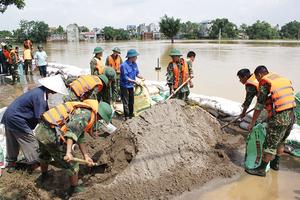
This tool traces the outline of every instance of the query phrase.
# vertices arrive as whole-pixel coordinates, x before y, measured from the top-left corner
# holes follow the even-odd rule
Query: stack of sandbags
[[[6,149],[6,141],[5,132],[5,128],[4,124],[1,124],[0,122],[0,172],[1,170],[1,169],[5,167],[5,163]],[[6,107],[0,109],[0,120],[1,122],[4,113],[6,109]]]

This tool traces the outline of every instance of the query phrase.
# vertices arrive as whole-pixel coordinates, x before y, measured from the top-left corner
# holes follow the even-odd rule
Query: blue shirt
[[[34,89],[26,93],[19,97],[12,103],[10,105],[7,109],[4,114],[1,122],[5,125],[6,128],[16,130],[27,133],[31,133],[39,121],[43,113],[48,110],[48,105],[47,100],[45,100],[46,89],[42,86]]]
[[[134,83],[128,81],[128,77],[129,78],[132,80],[136,80],[136,77],[139,73],[138,67],[136,63],[132,63],[128,60],[127,60],[121,64],[120,69],[120,86],[126,88],[132,88],[134,87]]]
[[[47,56],[47,55],[45,51],[37,51],[35,54],[35,58],[37,62],[37,64],[36,62],[37,66],[46,66],[47,64],[47,60],[46,62]]]

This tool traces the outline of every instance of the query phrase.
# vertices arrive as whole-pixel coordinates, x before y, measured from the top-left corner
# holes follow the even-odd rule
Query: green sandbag
[[[246,169],[251,169],[255,168],[259,166],[261,162],[263,154],[263,144],[265,139],[266,131],[266,123],[260,123],[253,127],[253,128],[249,135],[248,135],[246,143],[245,162],[244,164]],[[270,168],[268,167],[267,167],[266,171]]]
[[[295,95],[296,101],[296,106],[295,113],[297,120],[296,122],[299,126],[300,124],[300,92],[299,92]]]

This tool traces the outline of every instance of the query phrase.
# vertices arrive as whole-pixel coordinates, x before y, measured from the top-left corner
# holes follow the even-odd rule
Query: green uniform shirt
[[[96,70],[97,62],[96,58],[97,57],[93,57],[90,62],[90,65],[91,75],[100,75],[97,69]],[[102,59],[97,58],[98,59],[101,61]]]
[[[248,108],[251,104],[253,99],[257,94],[257,90],[255,86],[251,85],[247,85],[246,87],[245,85],[246,92],[246,96],[243,104],[242,105],[243,107],[247,107]]]
[[[270,92],[270,86],[271,88],[270,84],[266,83],[264,84],[263,85],[259,87],[259,90],[257,99],[257,103],[255,107],[256,110],[263,110],[265,106],[266,102],[268,98],[268,96]]]

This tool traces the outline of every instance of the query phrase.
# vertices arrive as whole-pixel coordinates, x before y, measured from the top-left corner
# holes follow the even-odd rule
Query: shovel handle
[[[174,93],[169,96],[165,101],[169,100],[171,98],[185,85],[192,79],[190,78],[189,78],[175,90]]]
[[[241,118],[239,115],[238,117],[233,120],[222,126],[221,125],[221,129],[226,127],[232,123],[237,121],[237,120]],[[253,108],[251,109],[245,113],[245,115],[253,111],[255,108]]]
[[[84,164],[88,165],[91,163],[87,161],[86,160],[74,157],[73,157],[72,161],[78,162]],[[97,166],[98,164],[97,163],[93,163],[93,166]],[[67,160],[65,156],[64,159],[65,160]]]

